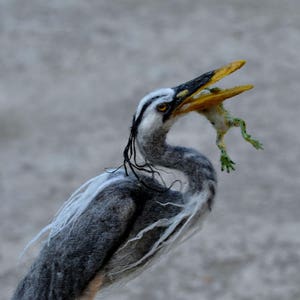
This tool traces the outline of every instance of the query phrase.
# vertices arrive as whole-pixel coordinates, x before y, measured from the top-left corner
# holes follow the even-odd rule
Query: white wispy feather
[[[43,236],[48,232],[48,241],[58,234],[60,231],[73,222],[83,213],[90,203],[104,188],[117,181],[123,178],[125,174],[123,169],[118,170],[110,170],[97,176],[92,178],[79,187],[69,198],[63,205],[59,210],[53,219],[51,223],[46,226],[30,241],[22,252],[21,257],[25,254],[28,249]]]
[[[140,231],[136,236],[128,240],[118,251],[121,250],[131,243],[142,238],[148,232],[158,227],[165,227],[164,231],[160,237],[153,245],[149,251],[139,260],[127,266],[116,272],[110,273],[109,275],[114,275],[119,274],[134,268],[146,262],[148,258],[152,257],[156,253],[161,250],[162,250],[160,254],[170,251],[171,247],[182,242],[193,235],[199,228],[208,209],[203,207],[207,200],[210,192],[208,188],[204,188],[202,192],[192,195],[186,195],[186,199],[189,199],[183,206],[182,210],[176,215],[170,218],[164,218],[159,220]],[[129,278],[136,277],[148,264],[147,262],[139,271],[135,272],[133,276],[129,276],[125,281],[129,280]],[[183,224],[177,232],[176,229],[181,224]],[[157,254],[155,258],[160,257]],[[151,264],[155,261],[151,260]]]

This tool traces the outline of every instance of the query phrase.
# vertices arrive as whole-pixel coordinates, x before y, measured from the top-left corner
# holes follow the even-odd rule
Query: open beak
[[[225,100],[229,98],[233,97],[245,91],[252,89],[254,87],[251,85],[247,85],[239,86],[228,89],[213,88],[212,85],[220,80],[226,76],[234,72],[242,67],[247,61],[242,60],[238,60],[231,63],[216,70],[208,72],[190,81],[180,85],[174,88],[175,92],[175,97],[173,98],[177,100],[178,105],[173,112],[173,116],[184,114],[193,111],[202,111],[221,103]]]

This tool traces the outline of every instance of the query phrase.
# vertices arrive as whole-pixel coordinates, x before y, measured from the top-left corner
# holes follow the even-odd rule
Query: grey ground
[[[155,88],[173,86],[211,69],[237,59],[245,59],[249,62],[244,69],[224,81],[227,86],[250,82],[256,85],[254,90],[228,103],[228,107],[236,114],[247,120],[250,131],[265,143],[265,151],[258,152],[243,142],[237,130],[231,132],[227,138],[230,153],[237,163],[237,171],[229,175],[219,172],[219,189],[217,203],[203,230],[142,276],[103,298],[128,300],[175,299],[300,300],[300,192],[299,94],[300,62],[300,2],[296,0],[227,0],[149,1],[127,0],[104,1],[54,0],[50,1],[32,0],[25,1],[0,0],[0,230],[0,299],[8,299],[27,266],[32,254],[18,265],[18,257],[24,246],[50,219],[70,193],[84,181],[109,167],[118,166],[122,159],[122,149],[125,144],[132,115],[140,98]],[[172,131],[170,139],[173,143],[195,147],[208,155],[219,170],[218,153],[214,143],[214,132],[206,121],[194,114],[180,121]]]

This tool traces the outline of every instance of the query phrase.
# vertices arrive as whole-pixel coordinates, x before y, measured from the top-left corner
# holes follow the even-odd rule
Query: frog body
[[[216,143],[221,153],[220,155],[221,169],[222,171],[226,170],[228,173],[233,170],[235,170],[235,163],[231,159],[227,152],[226,145],[224,141],[224,137],[227,132],[233,127],[239,127],[241,131],[242,136],[244,140],[250,143],[254,148],[259,149],[263,149],[263,145],[257,140],[252,138],[248,133],[246,129],[246,123],[243,119],[237,118],[231,115],[229,111],[225,109],[222,103],[211,106],[211,107],[198,111],[201,114],[205,116],[216,130]],[[212,93],[217,93],[221,90],[218,88],[214,88],[209,90]]]

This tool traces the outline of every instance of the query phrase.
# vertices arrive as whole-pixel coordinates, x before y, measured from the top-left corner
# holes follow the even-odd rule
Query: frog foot
[[[242,137],[243,137],[245,141],[249,142],[255,149],[263,149],[263,144],[259,141],[255,139],[253,139],[251,135],[246,132],[246,128],[243,126],[241,126],[241,131]]]
[[[234,120],[230,120],[231,124],[232,125],[236,127],[240,127],[241,132],[242,136],[243,137],[245,141],[249,142],[255,149],[263,149],[263,144],[259,141],[255,139],[254,140],[250,134],[249,135],[246,129],[246,123],[244,120],[237,118],[232,119]]]
[[[226,151],[225,150],[221,150],[220,163],[221,161],[221,171],[227,170],[226,171],[228,174],[231,171],[235,170],[234,166],[235,164],[230,158]]]
[[[260,150],[258,149],[263,149],[263,144],[259,141],[255,139],[252,139],[251,136],[246,137],[248,138],[244,138],[245,140],[251,144],[254,148]]]

